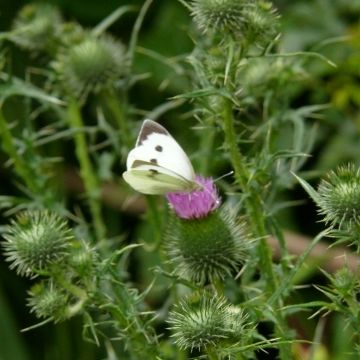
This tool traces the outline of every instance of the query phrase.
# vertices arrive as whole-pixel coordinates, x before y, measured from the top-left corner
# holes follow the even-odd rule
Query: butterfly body
[[[187,192],[200,188],[195,179],[195,174],[193,168],[189,159],[181,147],[165,128],[151,120],[144,120],[134,149],[129,152],[127,160],[127,171],[123,173],[123,177],[126,182],[136,190],[145,194],[165,194],[171,192]]]

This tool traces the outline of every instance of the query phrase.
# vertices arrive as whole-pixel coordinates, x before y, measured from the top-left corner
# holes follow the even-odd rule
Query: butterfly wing
[[[195,181],[195,176],[193,168],[189,159],[181,147],[169,133],[167,130],[157,123],[151,120],[145,120],[142,126],[136,143],[136,147],[129,153],[127,161],[127,170],[131,169],[134,162],[139,161],[147,162],[156,166],[169,170],[172,174],[176,174],[185,179],[191,182]]]
[[[190,191],[195,189],[198,185],[195,183],[186,179],[175,173],[158,165],[147,162],[136,160],[132,165],[131,169],[123,173],[124,180],[132,186],[136,191],[146,194],[161,194],[180,191]]]

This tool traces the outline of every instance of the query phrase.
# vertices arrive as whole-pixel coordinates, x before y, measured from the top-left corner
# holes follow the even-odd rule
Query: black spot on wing
[[[170,136],[167,130],[163,127],[157,123],[151,120],[145,120],[143,123],[137,142],[137,146],[142,145],[142,144],[147,138],[150,134],[154,133],[168,135]]]
[[[156,151],[161,152],[163,151],[163,147],[159,145],[158,144],[155,148]]]
[[[151,178],[153,178],[158,174],[160,173],[156,170],[154,169],[149,169],[149,175],[147,175]]]
[[[152,158],[151,160],[150,158],[150,162],[156,164],[158,163],[156,158]]]

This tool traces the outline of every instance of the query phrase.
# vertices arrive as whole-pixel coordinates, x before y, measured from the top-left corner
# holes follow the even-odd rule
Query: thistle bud
[[[181,349],[187,349],[191,351],[195,349],[202,350],[219,345],[220,343],[224,344],[238,341],[244,335],[245,321],[242,310],[238,309],[235,318],[233,315],[235,307],[227,302],[225,298],[211,295],[205,292],[198,295],[201,295],[194,301],[189,298],[180,302],[170,313],[168,322],[172,331],[175,342]]]
[[[86,277],[90,277],[94,275],[96,267],[97,255],[95,249],[91,248],[86,242],[81,242],[77,244],[76,248],[73,248],[69,257],[69,265],[74,268],[77,273],[81,278]]]
[[[126,72],[127,66],[125,55],[125,49],[123,45],[120,41],[114,39],[108,35],[99,37],[87,34],[81,42],[65,49],[59,53],[54,65],[55,71],[57,72],[60,84],[63,90],[67,93],[73,96],[84,99],[90,93],[97,93],[105,89],[113,89]]]
[[[68,296],[62,291],[58,288],[53,285],[46,285],[42,282],[35,285],[32,288],[29,292],[30,298],[29,296],[27,305],[32,308],[30,312],[35,313],[37,318],[52,318],[56,322],[61,321],[66,319],[68,300]]]
[[[186,193],[167,194],[167,197],[174,212],[167,233],[167,247],[170,260],[174,265],[174,269],[179,275],[201,284],[221,279],[239,269],[249,242],[246,235],[244,223],[236,221],[229,211],[223,208],[218,209],[220,202],[216,189],[211,179],[198,178],[198,182],[203,186],[202,190]]]
[[[259,43],[266,42],[274,38],[278,29],[278,17],[270,2],[263,0],[194,0],[192,3],[192,15],[197,26],[205,33],[210,33],[231,34],[236,37],[241,37],[246,39],[249,44],[254,42]]]
[[[344,298],[348,297],[349,296],[353,293],[354,293],[354,288],[358,290],[359,286],[358,280],[356,276],[352,273],[348,267],[349,266],[345,266],[339,270],[331,277],[331,281],[333,286],[337,293],[338,293]]]
[[[206,32],[217,32],[224,33],[228,32],[235,33],[241,32],[242,28],[242,14],[244,6],[248,1],[236,0],[194,0],[192,3],[192,15],[195,22],[202,31]]]
[[[319,200],[318,204],[320,208],[319,213],[324,216],[324,221],[335,225],[344,226],[351,226],[355,223],[360,223],[360,170],[353,165],[349,165],[340,167],[335,171],[332,171],[328,174],[326,179],[322,180],[318,188]]]
[[[66,220],[54,213],[50,212],[46,211],[26,211],[17,216],[16,220],[12,220],[11,225],[8,226],[3,236],[6,240],[3,245],[5,250],[6,261],[11,262],[10,268],[17,270],[18,274],[25,276],[35,275],[44,271],[48,271],[53,264],[57,264],[63,261],[69,254],[70,241],[72,238],[70,229],[68,228]]]
[[[11,39],[12,40],[21,47],[27,50],[31,50],[40,51],[52,46],[52,44],[62,23],[62,18],[57,8],[50,4],[44,3],[28,4],[22,8],[16,18],[13,24],[13,29]]]
[[[251,43],[255,43],[258,45],[266,44],[275,38],[279,30],[279,17],[275,10],[270,2],[266,1],[259,0],[254,2],[252,6],[246,7],[243,12],[243,36]]]

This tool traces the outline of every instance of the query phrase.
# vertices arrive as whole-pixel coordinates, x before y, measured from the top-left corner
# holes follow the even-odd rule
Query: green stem
[[[205,129],[201,139],[200,148],[201,154],[202,154],[201,158],[201,162],[198,167],[199,171],[199,173],[205,176],[208,175],[211,162],[212,158],[212,152],[214,145],[215,137],[216,133],[214,127],[210,127],[206,129]]]
[[[272,254],[266,240],[267,234],[263,207],[261,198],[258,191],[249,185],[250,175],[243,157],[238,148],[232,110],[232,102],[228,99],[224,99],[223,122],[225,140],[229,150],[231,162],[234,169],[234,175],[238,184],[245,195],[245,205],[249,219],[253,235],[259,239],[258,247],[257,249],[260,263],[261,273],[264,279],[266,286],[266,290],[269,295],[275,292],[277,288],[277,283],[272,264]],[[282,313],[278,312],[275,316],[277,321],[277,334],[286,338],[288,334],[286,320]],[[289,345],[285,344],[280,346],[281,359],[291,359],[291,350]],[[281,298],[277,304],[281,308]]]
[[[266,237],[267,233],[265,228],[264,215],[261,199],[257,191],[253,190],[249,184],[249,180],[250,176],[244,160],[237,145],[236,133],[233,120],[231,100],[225,99],[223,114],[225,139],[229,150],[231,162],[234,169],[234,176],[242,191],[246,194],[245,203],[246,208],[251,224],[253,235],[259,238],[258,254],[259,254],[260,263],[267,286],[267,292],[272,293],[276,288],[276,281],[272,266],[272,258],[270,249],[266,241]]]
[[[156,200],[158,200],[153,196],[146,196],[147,205],[148,205],[147,215],[152,226],[154,235],[154,240],[150,243],[146,243],[145,246],[146,250],[150,251],[154,251],[159,249],[161,245],[162,235],[161,228],[162,230],[162,220],[158,205]]]
[[[80,165],[80,173],[83,180],[86,193],[87,193],[90,210],[94,223],[94,227],[97,241],[103,241],[106,235],[106,231],[101,212],[100,197],[100,187],[91,162],[87,145],[86,136],[80,129],[84,128],[83,120],[81,115],[81,111],[78,104],[75,100],[69,102],[68,115],[68,119],[71,128],[75,130],[74,138],[76,155]]]
[[[126,153],[131,149],[133,145],[133,141],[125,109],[125,100],[117,98],[114,94],[110,92],[103,93],[102,99],[105,105],[111,112],[115,118],[117,125],[121,142]]]

